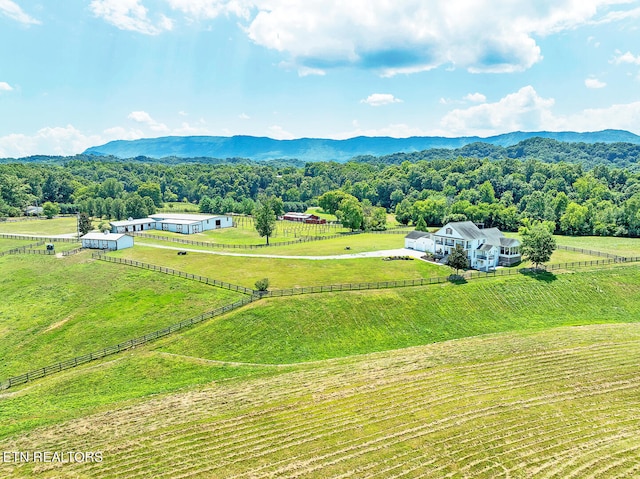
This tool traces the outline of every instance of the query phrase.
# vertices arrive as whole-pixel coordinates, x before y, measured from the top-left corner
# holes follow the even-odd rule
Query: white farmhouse
[[[88,233],[81,237],[82,248],[109,250],[118,250],[133,247],[134,243],[133,237],[125,234],[117,234],[107,232],[101,233],[94,232]]]
[[[437,259],[446,261],[447,257],[458,244],[466,251],[471,268],[483,271],[489,271],[499,265],[511,265],[521,261],[520,244],[519,240],[505,237],[503,233],[496,228],[481,229],[471,221],[448,223],[431,235],[414,231],[405,237],[405,247],[431,253]]]

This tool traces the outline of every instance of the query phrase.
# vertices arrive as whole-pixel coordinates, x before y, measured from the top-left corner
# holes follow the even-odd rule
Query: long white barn
[[[233,222],[231,217],[227,216],[173,213],[157,213],[141,219],[131,219],[124,221],[118,221],[110,222],[111,230],[114,233],[124,233],[137,232],[149,230],[157,230],[168,231],[185,234],[193,234],[209,230],[221,228],[225,228],[233,226]]]

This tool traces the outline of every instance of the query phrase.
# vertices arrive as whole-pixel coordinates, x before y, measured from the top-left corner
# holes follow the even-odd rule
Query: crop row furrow
[[[387,446],[426,435],[433,431],[424,431],[434,424],[425,424],[389,434],[381,438],[371,439],[358,445],[352,445],[346,448],[302,461],[296,461],[297,473],[301,464],[307,464],[309,472],[350,459],[358,455],[379,450],[379,442],[391,439]],[[449,418],[438,421],[443,423],[455,420],[456,426],[460,423],[486,416],[492,415],[497,410],[501,410],[507,406],[522,406],[526,405],[530,407],[534,405],[554,403],[562,401],[571,393],[561,393],[548,396],[541,396],[527,400],[517,401],[510,404],[495,405],[476,411],[464,413],[453,418]],[[615,383],[615,388],[612,386],[609,390],[629,389],[629,381]],[[282,475],[290,470],[291,465],[276,471],[276,475]],[[602,390],[583,395],[596,394],[604,394]],[[399,439],[399,437],[411,435],[408,439]],[[337,454],[337,458],[325,461]],[[357,452],[351,452],[362,448],[365,448]],[[325,460],[321,465],[317,463]],[[637,387],[636,383],[631,387]]]

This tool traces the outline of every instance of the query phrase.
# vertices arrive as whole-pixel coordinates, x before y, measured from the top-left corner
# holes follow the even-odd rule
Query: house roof
[[[223,215],[205,215],[197,214],[175,213],[157,213],[149,216],[157,221],[166,220],[178,220],[189,221],[193,222],[226,217]]]
[[[485,243],[478,248],[476,249],[483,251],[489,251],[496,245],[488,244],[490,243]]]
[[[506,247],[520,246],[520,242],[519,240],[515,238],[511,238],[503,237],[502,239],[501,237],[500,245]]]
[[[141,224],[154,223],[157,221],[154,219],[149,217],[147,218],[136,219],[129,221],[130,220],[116,221],[110,222],[110,225],[116,227],[123,226],[137,225]]]
[[[199,223],[203,220],[198,220],[178,219],[165,219],[167,220],[162,220],[158,223],[165,224],[189,225]]]
[[[106,233],[96,232],[90,232],[81,237],[81,239],[94,240],[101,240],[116,241],[127,235],[123,234]]]
[[[405,238],[408,239],[417,239],[425,236],[430,237],[430,233],[428,233],[420,231],[412,231],[406,235]]]
[[[449,227],[454,229],[458,233],[466,240],[471,240],[480,238],[484,238],[483,230],[479,229],[473,222],[469,221],[462,222],[450,222],[443,226],[440,231],[444,230]]]

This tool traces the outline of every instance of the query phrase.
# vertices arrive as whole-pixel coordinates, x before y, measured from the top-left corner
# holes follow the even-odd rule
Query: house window
[[[446,234],[448,235],[452,234],[452,228],[447,228],[446,230]]]

